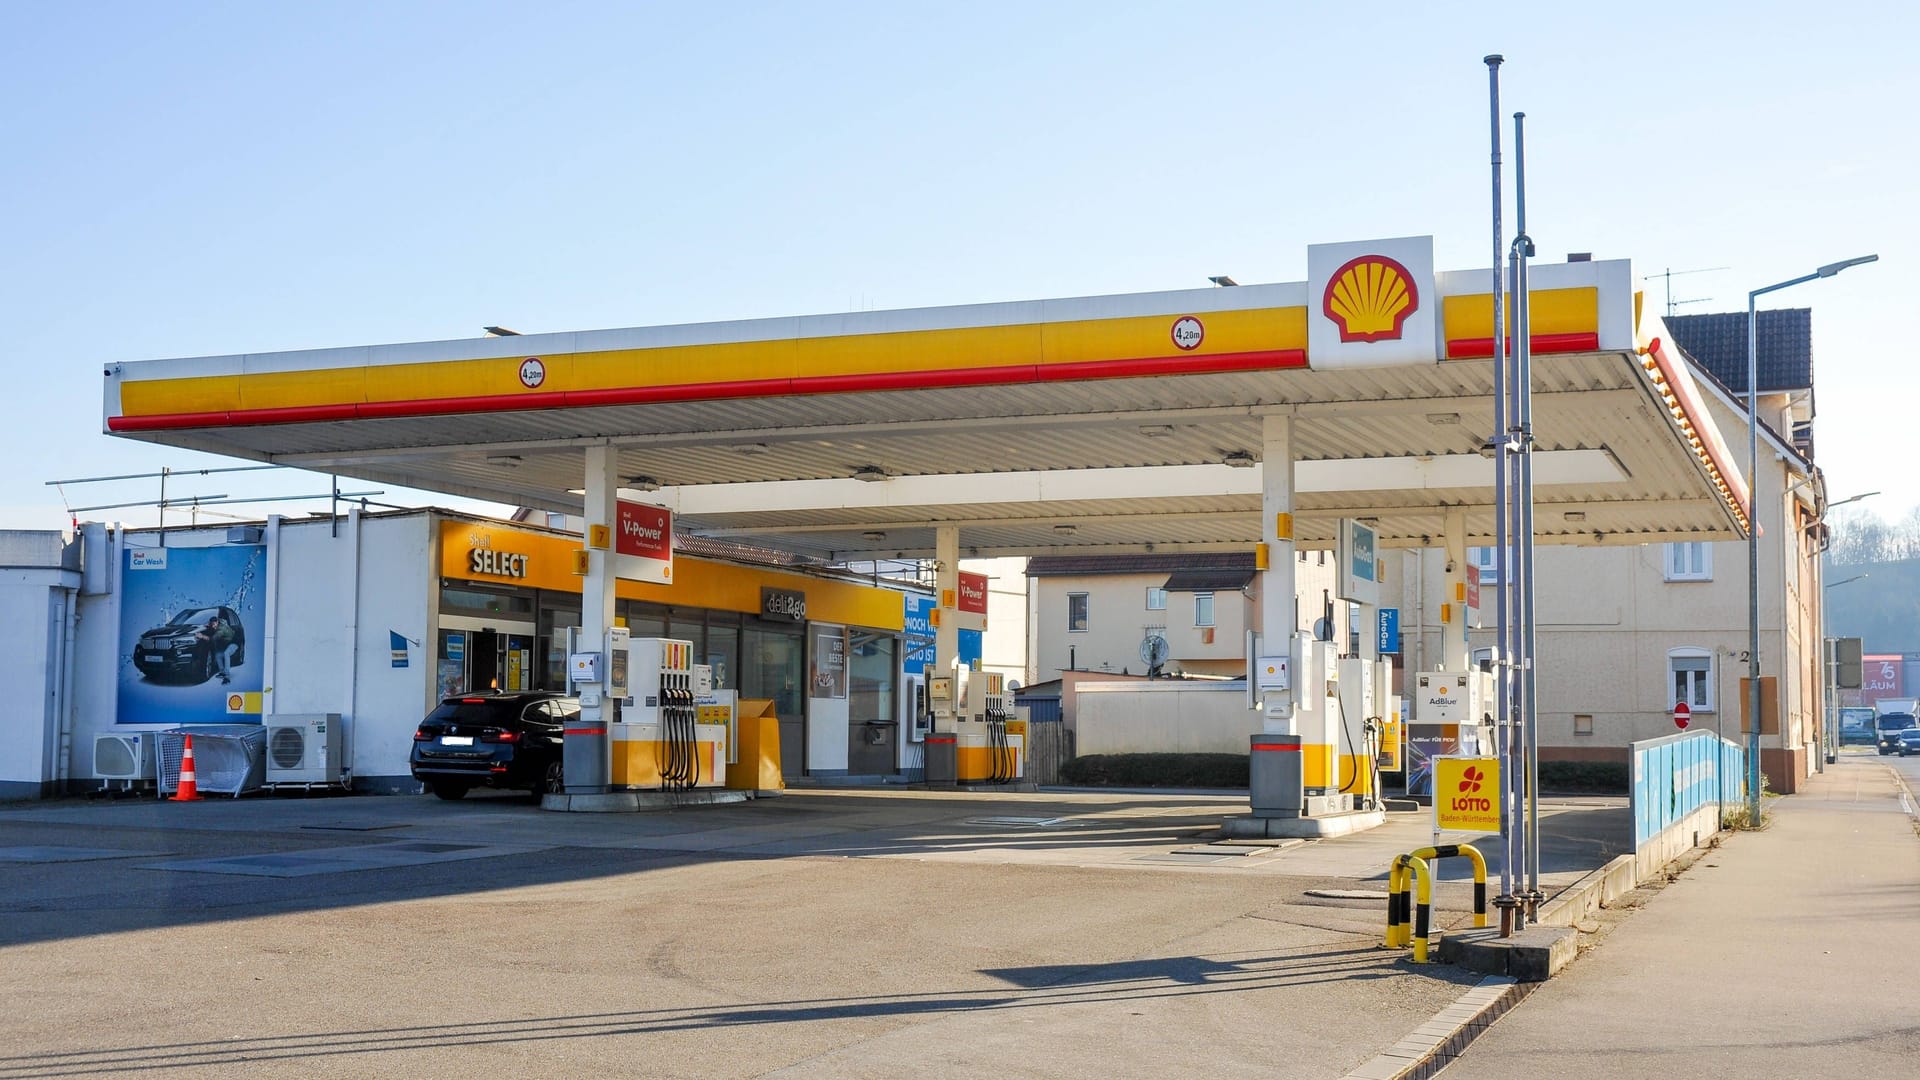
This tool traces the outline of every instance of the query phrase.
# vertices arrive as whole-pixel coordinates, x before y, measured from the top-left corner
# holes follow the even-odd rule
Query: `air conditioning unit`
[[[336,784],[342,781],[342,726],[339,714],[277,714],[266,717],[265,780],[268,785],[293,784]]]
[[[155,779],[155,740],[149,735],[137,733],[96,735],[94,747],[94,775],[96,779],[133,781]]]

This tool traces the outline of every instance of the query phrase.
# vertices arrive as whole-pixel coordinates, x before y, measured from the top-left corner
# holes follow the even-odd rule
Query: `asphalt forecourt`
[[[172,1070],[199,1075],[470,1074],[477,1069],[620,1075],[1084,1075],[1344,1075],[1427,1026],[1481,986],[1482,975],[1384,948],[1386,871],[1394,855],[1431,842],[1428,818],[1398,814],[1381,830],[1329,842],[1219,843],[1219,820],[1244,809],[1243,797],[1049,793],[1016,797],[889,791],[801,792],[744,805],[611,817],[539,813],[520,797],[212,800],[191,804],[57,802],[0,810],[0,990],[13,1005],[0,1077]],[[1570,827],[1564,855],[1549,844],[1549,879],[1571,881],[1617,806],[1589,799],[1548,808]],[[1441,925],[1466,923],[1471,884],[1443,874],[1434,897]]]

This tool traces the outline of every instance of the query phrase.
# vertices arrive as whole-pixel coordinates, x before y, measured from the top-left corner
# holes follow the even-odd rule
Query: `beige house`
[[[1157,636],[1166,642],[1163,675],[1239,678],[1246,674],[1245,631],[1259,628],[1260,582],[1252,551],[1035,557],[1028,560],[1032,618],[1029,630],[1036,681],[1052,680],[1067,672],[1099,672],[1140,676],[1148,673],[1146,641]],[[1298,629],[1313,631],[1330,611],[1335,638],[1343,641],[1351,628],[1346,605],[1332,600],[1333,571],[1329,552],[1301,552],[1297,569]]]

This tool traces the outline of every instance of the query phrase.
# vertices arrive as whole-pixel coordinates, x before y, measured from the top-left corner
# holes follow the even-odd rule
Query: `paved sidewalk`
[[[1772,1077],[1913,1078],[1920,1064],[1920,1006],[1916,1005],[1915,941],[1920,940],[1920,843],[1891,769],[1875,759],[1844,759],[1809,780],[1801,794],[1773,802],[1774,823],[1765,831],[1735,835],[1658,893],[1580,960],[1513,1009],[1442,1073],[1444,1080],[1549,1076],[1559,1078],[1682,1077],[1691,1079]]]

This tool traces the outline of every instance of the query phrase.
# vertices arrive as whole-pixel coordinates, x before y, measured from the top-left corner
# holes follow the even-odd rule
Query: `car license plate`
[[[441,744],[448,746],[472,746],[475,740],[469,736],[441,736]]]
[[[157,654],[148,654],[144,657],[148,662],[157,663],[164,662],[165,659],[163,655]]]

